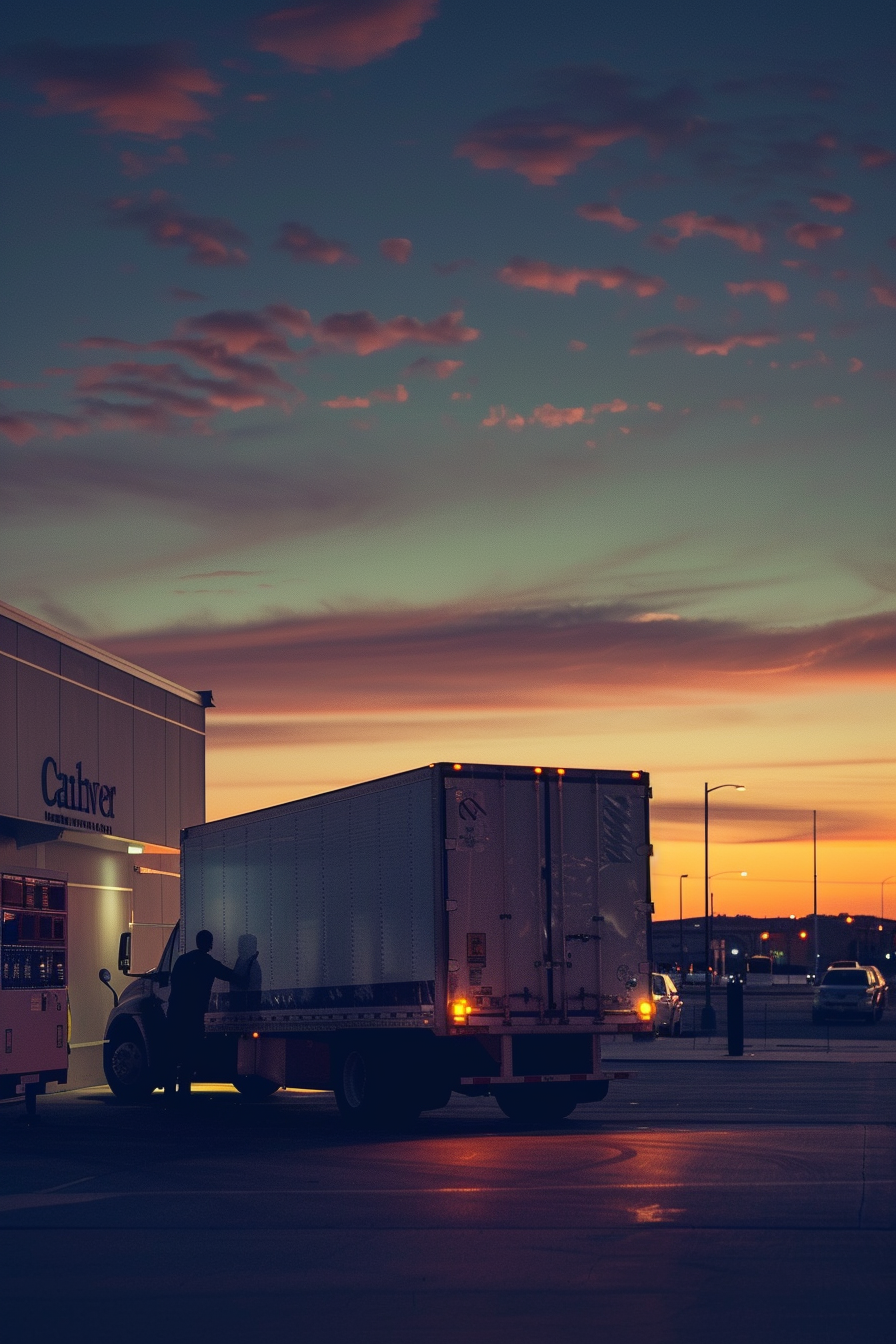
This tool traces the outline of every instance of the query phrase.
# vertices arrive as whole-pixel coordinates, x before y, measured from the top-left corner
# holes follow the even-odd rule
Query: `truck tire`
[[[566,1084],[540,1084],[529,1086],[513,1085],[495,1088],[494,1094],[500,1108],[513,1123],[525,1126],[543,1126],[558,1123],[569,1116],[575,1108],[579,1099],[577,1092]]]
[[[117,1099],[127,1104],[140,1104],[148,1101],[154,1089],[144,1042],[138,1027],[125,1022],[113,1026],[103,1049],[103,1060],[104,1072],[108,1085]]]
[[[233,1078],[233,1083],[238,1092],[249,1101],[259,1101],[267,1099],[280,1089],[280,1084],[259,1075],[240,1075]]]
[[[333,1087],[339,1112],[346,1123],[355,1128],[401,1127],[417,1119],[422,1109],[422,1098],[413,1093],[401,1076],[402,1071],[389,1058],[388,1052],[366,1043],[348,1046],[334,1058]]]

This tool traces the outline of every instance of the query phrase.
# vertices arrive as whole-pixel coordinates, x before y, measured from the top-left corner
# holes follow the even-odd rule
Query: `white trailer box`
[[[362,1117],[389,1110],[407,1113],[446,1103],[451,1091],[492,1094],[513,1118],[549,1119],[605,1094],[609,1075],[600,1072],[600,1036],[610,1033],[652,1033],[653,1001],[650,992],[649,782],[646,773],[442,763],[275,807],[190,828],[183,832],[181,949],[192,947],[199,929],[212,931],[216,957],[249,973],[239,989],[218,983],[206,1021],[208,1037],[234,1041],[235,1082],[244,1090],[262,1092],[281,1085],[333,1086],[344,1115]]]

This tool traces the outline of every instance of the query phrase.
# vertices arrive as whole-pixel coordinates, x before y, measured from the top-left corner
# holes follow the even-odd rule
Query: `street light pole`
[[[709,866],[709,794],[723,788],[732,788],[738,791],[744,791],[745,786],[734,784],[724,784],[711,787],[705,781],[704,788],[704,939],[705,961],[705,999],[701,1017],[701,1031],[714,1032],[716,1025],[716,1015],[711,1003],[710,958],[710,896],[709,883],[710,879]]]
[[[813,921],[814,943],[814,983],[817,983],[819,971],[820,957],[819,944],[818,905],[817,841],[817,812],[813,809]]]
[[[688,874],[683,874],[679,876],[679,968],[683,983],[684,972],[683,921],[683,905],[682,886],[683,880],[689,876]]]

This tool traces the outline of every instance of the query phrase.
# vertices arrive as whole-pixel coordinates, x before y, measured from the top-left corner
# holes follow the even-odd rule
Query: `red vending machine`
[[[3,873],[0,891],[0,1098],[24,1094],[29,1113],[33,1113],[36,1095],[45,1092],[48,1082],[64,1083],[67,1079],[68,1045],[67,942],[67,883],[44,876]]]

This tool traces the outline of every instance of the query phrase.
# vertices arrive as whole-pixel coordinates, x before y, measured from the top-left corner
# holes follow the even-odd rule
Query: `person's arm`
[[[210,959],[215,970],[215,978],[231,983],[235,983],[242,979],[242,976],[233,969],[229,968],[223,964],[212,958]]]

